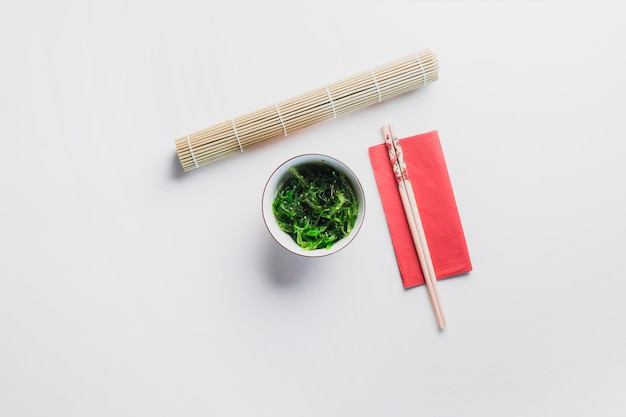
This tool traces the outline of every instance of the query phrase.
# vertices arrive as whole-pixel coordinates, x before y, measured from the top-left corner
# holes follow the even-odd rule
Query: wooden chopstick
[[[419,262],[423,273],[428,294],[436,317],[437,323],[440,329],[446,328],[446,319],[442,308],[438,290],[436,277],[421,218],[411,182],[398,138],[394,134],[391,125],[383,125],[381,129],[388,151],[389,156],[398,185],[400,195],[407,220],[418,256]]]

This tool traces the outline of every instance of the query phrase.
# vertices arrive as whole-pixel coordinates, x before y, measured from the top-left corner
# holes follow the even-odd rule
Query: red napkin
[[[437,130],[399,140],[419,209],[437,280],[469,272],[472,268],[465,238]],[[424,284],[424,279],[405,215],[395,178],[392,170],[385,143],[368,148],[369,153],[398,264],[404,288],[408,288]]]

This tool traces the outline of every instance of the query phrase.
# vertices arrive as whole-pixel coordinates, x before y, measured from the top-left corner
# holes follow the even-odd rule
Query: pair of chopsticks
[[[398,186],[401,199],[410,230],[424,277],[427,290],[436,318],[439,328],[442,329],[446,326],[446,320],[442,309],[438,291],[436,277],[417,203],[415,197],[400,144],[398,138],[393,132],[391,125],[383,125],[381,129],[388,151],[389,157]]]

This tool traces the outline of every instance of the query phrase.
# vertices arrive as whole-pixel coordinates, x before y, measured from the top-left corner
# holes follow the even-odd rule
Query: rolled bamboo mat
[[[282,136],[312,125],[396,96],[423,86],[438,79],[438,63],[434,54],[429,50],[422,50],[418,52],[335,83],[330,84],[288,100],[271,105],[251,113],[223,122],[211,127],[185,136],[175,140],[176,149],[183,169],[188,171],[229,155],[241,152],[246,148],[255,144]]]

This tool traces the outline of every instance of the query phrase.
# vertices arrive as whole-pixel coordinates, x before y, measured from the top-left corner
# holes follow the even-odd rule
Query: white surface
[[[626,294],[624,156],[626,82],[624,6],[619,3],[524,2],[337,2],[232,3],[116,1],[98,2],[47,2],[3,1],[0,5],[0,105],[2,141],[0,176],[0,416],[7,416],[556,416],[623,416],[626,411],[625,340]],[[450,326],[439,334],[424,288],[403,291],[366,150],[380,141],[379,125],[392,122],[403,136],[439,129],[475,272],[439,284]],[[184,175],[179,170],[173,139],[359,72],[423,48],[431,48],[440,60],[440,80],[427,88],[317,126]],[[359,236],[348,248],[331,257],[307,260],[287,253],[274,242],[263,226],[259,201],[266,178],[285,159],[304,152],[326,153],[343,160],[360,176],[368,199],[368,213]]]

